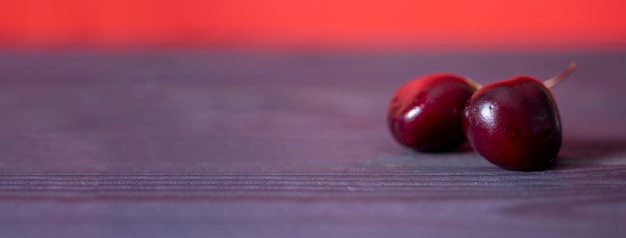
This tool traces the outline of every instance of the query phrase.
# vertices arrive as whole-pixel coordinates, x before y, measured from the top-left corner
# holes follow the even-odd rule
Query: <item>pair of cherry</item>
[[[473,149],[493,164],[509,170],[544,170],[553,164],[561,146],[562,134],[560,118],[554,98],[549,89],[571,74],[576,66],[572,62],[567,70],[556,76],[543,82],[528,76],[519,76],[481,86],[467,78],[458,75],[441,73],[427,75],[416,78],[401,86],[395,93],[390,103],[387,116],[390,130],[397,141],[406,146],[422,152],[437,152],[453,150],[467,139]]]

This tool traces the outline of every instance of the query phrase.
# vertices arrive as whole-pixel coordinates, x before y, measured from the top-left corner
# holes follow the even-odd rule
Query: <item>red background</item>
[[[311,1],[289,0],[210,0],[206,1],[146,0],[37,0],[21,1],[6,0],[0,2],[0,45],[7,47],[52,47],[83,46],[116,47],[174,46],[231,47],[288,47],[397,48],[447,49],[454,48],[524,49],[529,48],[556,49],[577,49],[584,48],[605,49],[626,48],[626,2],[617,0],[569,0],[531,0],[523,1],[479,0],[470,1],[454,0],[441,1],[401,0],[370,1],[364,0],[325,0]]]

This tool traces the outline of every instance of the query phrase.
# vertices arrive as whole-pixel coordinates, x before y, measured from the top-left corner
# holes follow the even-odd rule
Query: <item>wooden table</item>
[[[558,237],[626,237],[626,53],[510,53],[330,52],[266,52],[170,50],[166,51],[109,52],[83,51],[29,52],[3,51],[0,59],[0,237]],[[555,169],[538,172],[512,172],[495,167],[470,150],[436,154],[417,153],[395,144],[385,126],[386,105],[396,87],[412,77],[441,70],[466,75],[483,84],[523,73],[545,79],[563,70],[571,60],[577,62],[580,70],[553,90],[563,119],[564,143]]]

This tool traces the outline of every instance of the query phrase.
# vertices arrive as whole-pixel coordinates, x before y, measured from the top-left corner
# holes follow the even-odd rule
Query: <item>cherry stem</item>
[[[576,68],[576,64],[573,62],[571,62],[566,70],[555,76],[549,79],[544,81],[543,83],[547,88],[551,88],[555,86],[560,82],[568,77]]]
[[[467,77],[465,78],[469,84],[477,90],[478,89],[482,87],[482,85]]]

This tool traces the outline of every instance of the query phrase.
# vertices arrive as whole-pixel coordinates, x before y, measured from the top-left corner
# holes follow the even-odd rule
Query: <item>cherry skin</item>
[[[395,92],[389,105],[387,116],[389,128],[393,136],[400,144],[421,152],[439,152],[453,149],[465,140],[461,124],[463,107],[467,101],[476,90],[479,85],[459,75],[437,73],[416,78],[403,85]]]
[[[569,75],[576,67],[572,62],[569,69],[557,76],[545,82],[526,76],[520,76],[486,85],[477,90],[467,102],[463,114],[462,127],[471,146],[488,161],[505,169],[525,171],[540,170],[548,168],[553,164],[560,149],[562,141],[562,132],[560,116],[553,96],[546,85],[551,87]]]

